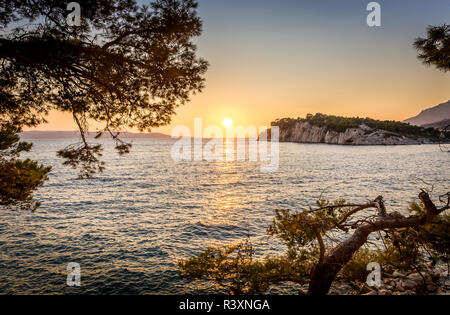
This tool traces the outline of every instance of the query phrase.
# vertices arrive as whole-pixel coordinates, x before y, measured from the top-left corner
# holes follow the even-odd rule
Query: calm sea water
[[[407,146],[341,146],[280,143],[280,169],[272,173],[261,173],[257,162],[196,162],[176,163],[171,159],[170,150],[174,140],[141,140],[135,140],[132,153],[124,157],[117,157],[110,143],[106,142],[104,157],[108,167],[104,173],[91,180],[77,180],[76,171],[63,167],[54,153],[74,140],[36,140],[30,156],[53,167],[49,180],[35,196],[43,205],[35,212],[0,211],[0,293],[52,293],[147,294],[202,293],[211,291],[210,284],[201,282],[188,283],[178,277],[176,262],[197,253],[209,245],[226,244],[245,239],[249,233],[259,255],[276,254],[284,250],[282,245],[266,236],[265,231],[271,222],[275,208],[294,209],[311,206],[320,195],[332,199],[343,197],[353,202],[364,202],[383,194],[389,210],[404,211],[407,205],[425,185],[419,178],[440,188],[436,193],[450,188],[450,154],[441,152],[437,145]],[[81,288],[66,287],[66,268],[69,261],[81,264]]]

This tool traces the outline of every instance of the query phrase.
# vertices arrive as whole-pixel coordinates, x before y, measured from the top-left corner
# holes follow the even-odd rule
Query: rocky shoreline
[[[359,286],[342,279],[337,279],[332,286],[329,294],[334,295],[450,295],[450,277],[448,271],[447,266],[437,266],[425,271],[418,272],[416,271],[406,272],[394,271],[391,273],[382,273],[382,283],[380,287],[369,287],[365,282]]]

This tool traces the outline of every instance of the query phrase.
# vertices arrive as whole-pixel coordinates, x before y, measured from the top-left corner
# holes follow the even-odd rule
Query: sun
[[[233,122],[230,118],[225,118],[222,123],[224,127],[228,127],[227,128],[232,126]]]

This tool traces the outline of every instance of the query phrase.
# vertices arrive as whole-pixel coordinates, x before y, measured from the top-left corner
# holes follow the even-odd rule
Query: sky
[[[348,116],[358,116],[392,120],[402,120],[418,114],[422,110],[450,100],[450,73],[443,73],[432,67],[426,67],[417,58],[412,43],[416,37],[424,36],[428,25],[450,24],[450,0],[417,1],[413,0],[376,1],[381,5],[381,27],[369,27],[366,22],[367,15],[366,6],[371,1],[357,0],[306,0],[199,0],[198,14],[203,21],[203,34],[195,39],[199,55],[209,61],[210,66],[206,75],[206,87],[202,93],[192,97],[189,103],[179,108],[170,125],[152,130],[169,134],[175,126],[185,125],[191,128],[196,117],[202,118],[204,126],[219,125],[227,117],[233,120],[234,125],[251,126],[269,126],[271,121],[285,117],[303,117],[308,113],[320,113]],[[48,118],[50,123],[37,127],[41,130],[76,130],[70,114],[53,112]]]

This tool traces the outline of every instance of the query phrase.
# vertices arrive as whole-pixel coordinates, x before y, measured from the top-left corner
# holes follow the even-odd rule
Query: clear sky
[[[196,39],[199,55],[211,62],[206,77],[206,88],[203,93],[193,97],[190,103],[178,109],[171,125],[153,130],[170,134],[173,127],[177,125],[192,126],[195,117],[202,117],[205,125],[219,125],[225,117],[230,117],[236,125],[269,125],[273,119],[285,117],[302,117],[309,113],[319,112],[347,116],[366,116],[378,119],[402,120],[417,114],[423,109],[445,102],[450,99],[450,73],[444,73],[421,64],[412,45],[414,38],[425,35],[427,25],[450,24],[450,0],[435,0],[431,1],[401,0],[378,1],[381,6],[381,27],[368,27],[366,23],[368,1],[356,0],[279,0],[275,1],[257,0],[200,0],[198,12],[204,23],[203,35]],[[49,118],[49,123],[38,128],[44,130],[76,130],[70,115],[53,113]]]

